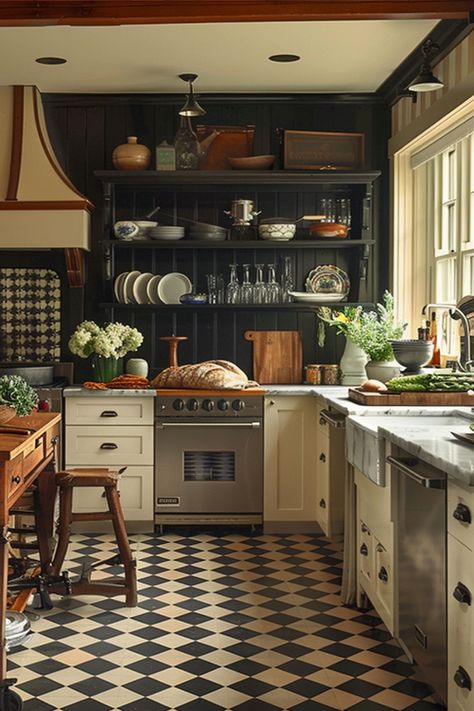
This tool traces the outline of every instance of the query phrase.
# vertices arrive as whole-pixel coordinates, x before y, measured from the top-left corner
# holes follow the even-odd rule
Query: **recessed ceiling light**
[[[57,65],[66,63],[67,61],[66,59],[59,57],[39,57],[34,60],[38,63],[48,65]]]
[[[277,54],[269,57],[269,61],[284,63],[295,62],[300,60],[300,56],[293,54]]]

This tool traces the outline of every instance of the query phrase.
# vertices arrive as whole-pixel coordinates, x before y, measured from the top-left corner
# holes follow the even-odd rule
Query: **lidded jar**
[[[139,144],[136,136],[128,136],[126,144],[121,144],[114,149],[112,155],[112,159],[114,167],[119,170],[125,170],[132,171],[145,170],[149,167],[151,158],[151,153],[147,146]]]

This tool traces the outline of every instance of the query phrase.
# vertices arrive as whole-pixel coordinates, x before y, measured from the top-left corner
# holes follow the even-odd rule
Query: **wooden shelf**
[[[192,240],[124,240],[111,239],[103,240],[102,244],[116,248],[123,249],[127,248],[138,249],[148,248],[157,249],[235,249],[239,250],[260,249],[289,249],[348,248],[374,245],[375,239],[344,239],[322,240],[304,240],[272,241],[259,239],[247,241],[228,240],[222,241],[202,240],[204,241]]]
[[[125,304],[114,302],[103,302],[99,304],[100,308],[127,310],[149,310],[172,311],[257,311],[284,311],[307,312],[313,311],[322,306],[327,306],[335,309],[350,306],[356,306],[360,305],[365,307],[372,306],[372,302],[350,302],[342,301],[340,302],[321,302],[313,304],[299,303],[295,302],[287,304],[192,304]]]

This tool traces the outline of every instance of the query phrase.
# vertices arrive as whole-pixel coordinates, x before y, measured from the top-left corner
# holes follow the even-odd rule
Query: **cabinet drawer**
[[[66,430],[66,462],[73,462],[77,465],[91,465],[95,466],[118,465],[153,465],[153,427],[102,427],[68,426]]]
[[[95,396],[85,397],[66,397],[66,413],[65,417],[66,425],[92,425],[96,424],[105,425],[152,425],[154,418],[154,397],[148,397],[131,396],[119,397]]]
[[[448,482],[447,506],[447,525],[448,531],[462,543],[470,549],[474,551],[474,493],[470,489],[466,489],[451,481]]]
[[[448,708],[455,707],[468,711],[474,710],[474,691],[460,687],[455,683],[454,678],[459,667],[465,670],[469,676],[474,687],[474,555],[471,551],[451,535],[448,535],[448,566],[447,589],[448,619]]]

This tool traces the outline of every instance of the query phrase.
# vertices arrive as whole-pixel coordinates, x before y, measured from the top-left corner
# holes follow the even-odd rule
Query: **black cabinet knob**
[[[321,453],[319,457],[319,461],[324,462],[322,463],[326,462],[326,457],[324,453]]]
[[[453,679],[457,686],[461,688],[471,690],[472,686],[471,678],[467,672],[463,667],[459,666],[454,675]]]
[[[326,503],[324,498],[322,498],[319,503],[319,506],[324,509],[326,508]]]
[[[388,582],[388,573],[385,567],[383,566],[382,565],[379,571],[378,576],[378,577],[381,581],[386,582]]]
[[[222,399],[220,400],[219,400],[217,404],[218,408],[220,411],[224,411],[228,410],[229,406],[229,404],[226,400]]]
[[[464,523],[471,524],[472,520],[471,512],[469,508],[465,504],[459,503],[453,513],[453,517],[457,520]]]
[[[11,478],[12,483],[16,484],[20,484],[21,480],[21,477],[17,475],[13,476]]]
[[[244,401],[240,400],[235,400],[232,402],[232,406],[233,410],[238,411],[240,411],[244,409],[245,408],[245,404]]]
[[[100,445],[100,449],[105,450],[114,450],[118,448],[118,445],[115,443],[109,442],[105,442]]]
[[[366,544],[364,542],[360,547],[360,554],[366,556],[368,556],[368,549]]]
[[[319,424],[322,426],[328,425],[327,424],[327,422],[321,417],[319,420]]]
[[[183,400],[179,398],[175,400],[174,400],[172,405],[174,410],[178,411],[182,411],[184,409],[185,405],[184,400]]]
[[[211,399],[207,399],[203,401],[202,406],[202,407],[205,411],[210,412],[214,409],[214,401],[210,400]]]
[[[468,589],[463,583],[459,582],[454,589],[453,594],[454,598],[459,602],[464,604],[471,605],[472,597],[469,589]]]
[[[187,407],[189,411],[194,411],[198,410],[199,404],[198,400],[194,398],[193,398],[189,400],[187,404]]]

